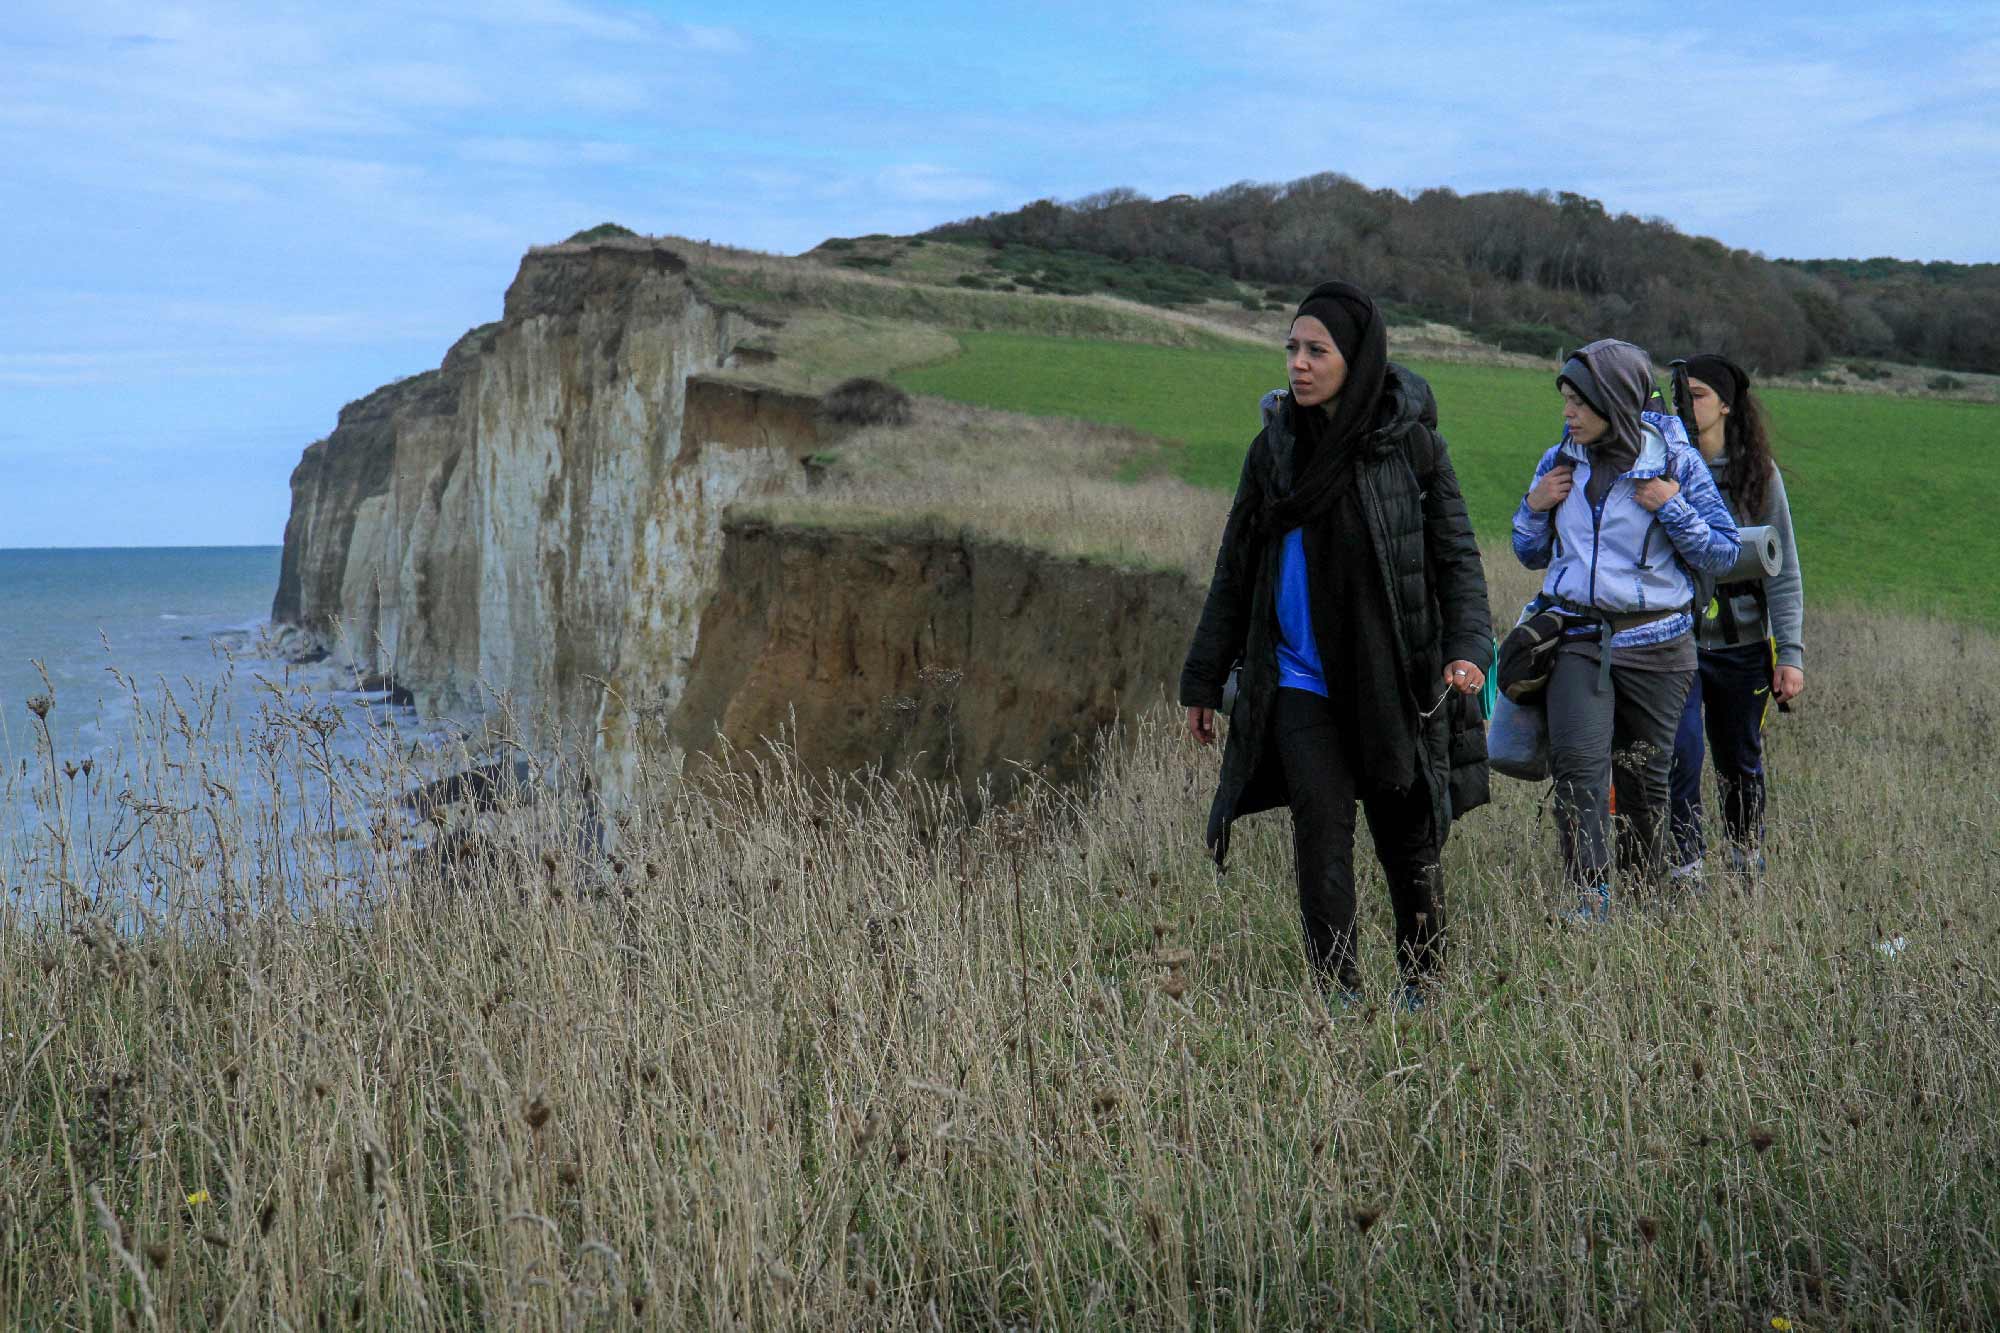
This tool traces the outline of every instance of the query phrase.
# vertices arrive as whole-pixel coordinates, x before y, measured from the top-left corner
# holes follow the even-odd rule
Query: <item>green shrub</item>
[[[1565,330],[1544,324],[1530,323],[1515,323],[1493,327],[1487,332],[1490,339],[1505,351],[1527,354],[1557,356],[1567,349],[1578,345],[1581,341]]]
[[[1928,381],[1928,387],[1934,391],[1947,393],[1960,391],[1966,387],[1966,381],[1950,374],[1939,374]]]
[[[874,255],[851,255],[838,261],[840,266],[861,270],[886,270],[893,266],[893,261],[890,257]]]
[[[1856,361],[1848,363],[1846,368],[1850,374],[1865,381],[1875,381],[1891,378],[1891,372],[1881,369],[1872,363]]]
[[[910,395],[902,389],[877,379],[856,376],[844,382],[822,397],[819,413],[828,420],[850,426],[886,425],[905,425],[910,420],[912,405]]]
[[[566,244],[589,243],[602,240],[613,239],[636,238],[639,234],[630,229],[611,222],[604,222],[590,228],[576,232],[567,239]]]
[[[845,251],[852,250],[856,243],[852,238],[830,238],[822,243],[821,249],[829,251]]]

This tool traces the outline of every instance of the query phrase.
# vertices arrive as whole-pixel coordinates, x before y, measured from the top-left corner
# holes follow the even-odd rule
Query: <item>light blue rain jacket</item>
[[[1633,467],[1616,480],[1599,508],[1593,509],[1586,495],[1592,454],[1567,436],[1540,459],[1534,481],[1562,462],[1574,463],[1573,488],[1565,501],[1548,514],[1530,510],[1525,495],[1513,518],[1512,549],[1525,568],[1546,570],[1542,595],[1623,615],[1680,608],[1682,613],[1621,631],[1611,639],[1613,647],[1637,647],[1666,641],[1693,630],[1690,608],[1697,587],[1690,569],[1716,577],[1735,565],[1741,547],[1737,527],[1698,451],[1689,445],[1682,422],[1670,413],[1641,412],[1641,446]],[[1680,492],[1656,512],[1648,512],[1632,496],[1637,482],[1663,475],[1679,483]]]

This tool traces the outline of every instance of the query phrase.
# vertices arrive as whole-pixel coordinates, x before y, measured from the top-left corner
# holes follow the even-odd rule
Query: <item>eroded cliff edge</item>
[[[720,578],[673,730],[689,748],[703,748],[719,732],[739,747],[782,736],[808,772],[852,770],[865,762],[959,784],[969,798],[986,775],[1004,792],[1019,766],[1062,782],[1083,776],[1096,733],[1154,703],[1173,682],[1200,607],[1200,592],[1179,572],[1126,570],[972,537],[904,536],[771,524],[753,516],[730,518]]]
[[[1098,729],[1158,697],[1177,666],[1198,601],[1184,574],[1133,573],[987,540],[858,532],[724,516],[735,501],[806,490],[809,459],[824,442],[817,399],[752,382],[745,369],[767,363],[769,324],[711,299],[670,244],[563,245],[529,253],[507,294],[503,318],[462,337],[438,369],[388,385],[344,409],[333,434],[307,449],[296,473],[274,617],[295,650],[323,650],[358,672],[394,678],[427,715],[478,716],[506,704],[538,743],[580,743],[606,796],[629,792],[640,757],[711,748],[719,734],[743,749],[784,730],[810,769],[903,768],[965,784],[1022,763],[1064,778],[1081,772],[1085,744]]]
[[[720,554],[720,513],[737,496],[799,488],[815,436],[812,400],[719,379],[756,323],[703,300],[675,252],[662,246],[563,246],[530,253],[506,296],[504,317],[461,338],[437,370],[394,383],[347,407],[329,438],[308,448],[292,480],[293,500],[273,621],[363,671],[395,676],[427,713],[478,713],[503,700],[598,736],[605,753],[629,754],[643,738],[631,733],[679,695]]]

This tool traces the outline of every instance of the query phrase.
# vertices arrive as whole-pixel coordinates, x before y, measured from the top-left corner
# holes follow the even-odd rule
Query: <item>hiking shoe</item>
[[[1754,881],[1763,877],[1768,867],[1767,858],[1759,851],[1753,858],[1745,848],[1732,844],[1725,849],[1725,858],[1730,872],[1745,879]]]
[[[1418,986],[1406,984],[1400,990],[1399,1006],[1405,1013],[1416,1014],[1421,1013],[1426,1007],[1426,1000],[1422,991]]]
[[[1599,885],[1582,891],[1579,897],[1579,905],[1568,914],[1566,919],[1570,924],[1578,926],[1593,926],[1607,923],[1609,919],[1609,905],[1610,897],[1608,885]]]
[[[1330,993],[1330,1004],[1337,1015],[1356,1013],[1362,1009],[1365,1003],[1365,995],[1360,988],[1341,988]]]

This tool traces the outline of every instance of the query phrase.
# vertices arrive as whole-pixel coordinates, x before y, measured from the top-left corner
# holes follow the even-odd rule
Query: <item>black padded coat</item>
[[[1408,707],[1431,708],[1443,690],[1442,667],[1455,659],[1487,666],[1491,650],[1491,620],[1481,558],[1437,419],[1434,396],[1422,377],[1391,363],[1375,426],[1356,446],[1365,450],[1355,480],[1370,539],[1395,615],[1396,651],[1405,678]],[[1276,595],[1282,543],[1255,539],[1255,520],[1268,495],[1290,492],[1294,442],[1286,423],[1283,390],[1263,399],[1264,428],[1250,446],[1226,525],[1202,615],[1184,666],[1179,691],[1182,706],[1219,708],[1229,671],[1240,659],[1242,672],[1205,839],[1220,866],[1226,858],[1231,823],[1242,816],[1290,804],[1271,731],[1278,687]],[[1485,730],[1476,696],[1454,696],[1420,731],[1419,778],[1431,796],[1436,844],[1441,847],[1452,820],[1489,800]],[[1340,627],[1314,625],[1320,642],[1332,642]]]

